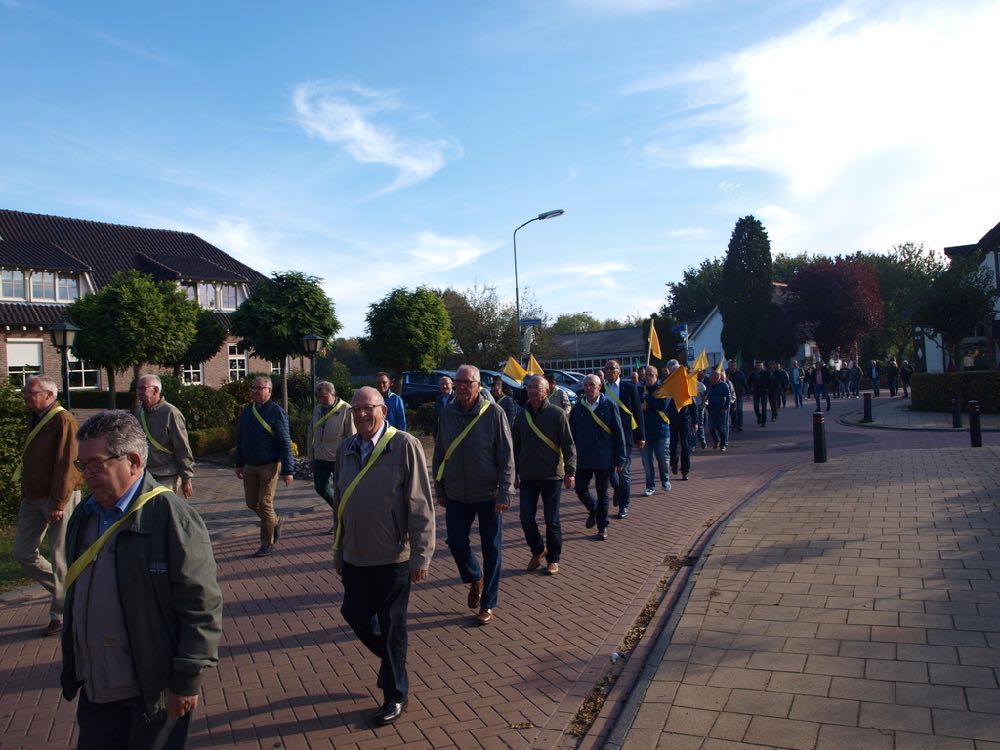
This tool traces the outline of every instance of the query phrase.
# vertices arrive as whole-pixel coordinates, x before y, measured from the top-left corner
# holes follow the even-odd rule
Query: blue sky
[[[512,230],[541,211],[564,208],[564,217],[528,225],[518,233],[519,285],[551,315],[586,310],[600,318],[653,313],[686,267],[724,254],[735,220],[751,212],[768,227],[774,252],[883,251],[908,240],[936,247],[974,242],[1000,219],[995,40],[1000,2],[846,2],[702,0],[502,0],[494,2],[60,2],[0,0],[0,205],[6,208],[194,232],[263,272],[301,270],[322,277],[348,335],[363,334],[366,308],[394,287],[495,285],[502,296],[514,298]]]

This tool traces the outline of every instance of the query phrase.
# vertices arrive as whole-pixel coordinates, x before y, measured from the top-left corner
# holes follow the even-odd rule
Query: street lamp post
[[[67,410],[71,409],[68,373],[68,351],[74,345],[76,334],[82,329],[67,321],[63,321],[51,326],[51,336],[53,345],[61,351],[62,380]]]
[[[514,230],[513,235],[514,264],[515,278],[516,321],[516,329],[518,342],[520,342],[520,315],[519,290],[517,260],[516,235],[519,230],[528,224],[537,221],[555,218],[564,214],[564,210],[559,209],[544,212],[534,217],[523,223]]]
[[[315,411],[316,401],[316,355],[324,339],[313,331],[303,336],[302,340],[305,352],[310,355],[311,371],[311,398],[310,427],[311,425],[312,415]],[[307,433],[307,451],[312,439],[312,429],[310,428]]]

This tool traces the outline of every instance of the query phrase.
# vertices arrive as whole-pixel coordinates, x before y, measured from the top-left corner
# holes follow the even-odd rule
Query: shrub
[[[951,400],[957,397],[964,411],[969,400],[978,400],[982,413],[1000,413],[1000,372],[988,371],[973,371],[954,373],[914,373],[912,380],[912,409],[917,410],[946,412],[951,411]]]
[[[19,388],[4,380],[0,385],[0,525],[12,524],[16,522],[20,499],[20,488],[13,482],[13,474],[20,460],[26,435],[27,413]]]
[[[223,426],[192,430],[188,433],[193,455],[198,457],[231,450],[235,445],[235,427],[231,425],[227,427]]]
[[[419,432],[426,435],[431,435],[433,431],[435,412],[435,406],[434,402],[428,402],[419,406],[416,410],[410,409],[406,410],[407,423],[411,432]]]
[[[202,385],[192,385],[181,388],[170,401],[183,413],[189,430],[231,426],[235,423],[236,405],[232,396],[224,390],[218,390]]]

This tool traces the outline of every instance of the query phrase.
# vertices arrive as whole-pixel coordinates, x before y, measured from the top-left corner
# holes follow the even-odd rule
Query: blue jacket
[[[621,422],[618,408],[601,393],[595,413],[611,430],[610,435],[597,424],[586,405],[586,399],[582,398],[574,405],[570,413],[570,430],[577,450],[576,463],[577,469],[590,469],[609,470],[615,467],[624,465],[626,450]]]
[[[238,419],[235,458],[236,466],[257,465],[281,461],[281,476],[294,475],[294,466],[287,414],[281,406],[272,399],[257,409],[261,416],[271,428],[273,434],[267,432],[254,415],[252,403],[246,407]]]
[[[624,440],[626,446],[631,447],[633,443],[645,439],[645,428],[641,413],[641,401],[638,389],[630,380],[619,379],[619,398],[623,407],[628,409],[635,421],[636,427],[632,429],[632,418],[625,412],[624,408],[619,408],[619,418],[624,430]],[[608,387],[606,383],[602,388],[602,394],[606,394]]]
[[[407,431],[407,427],[405,411],[405,406],[401,397],[397,394],[390,391],[386,398],[387,411],[386,420],[389,424],[399,430]]]
[[[657,398],[654,394],[660,384],[659,380],[654,386],[645,386],[643,394],[643,402],[644,406],[643,417],[646,439],[648,441],[654,441],[669,435],[669,422],[667,418],[669,398]]]
[[[707,409],[714,414],[720,414],[729,410],[730,400],[730,393],[729,386],[721,380],[714,385],[709,385],[704,398]]]

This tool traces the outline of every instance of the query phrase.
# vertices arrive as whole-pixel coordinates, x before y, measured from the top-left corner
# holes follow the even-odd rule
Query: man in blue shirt
[[[376,376],[375,385],[383,399],[387,408],[386,422],[398,430],[407,431],[407,425],[405,411],[405,406],[401,397],[390,390],[391,380],[387,372],[379,372]]]
[[[274,545],[280,537],[281,521],[274,510],[274,499],[279,475],[286,486],[291,484],[294,473],[294,460],[292,456],[287,413],[271,398],[273,381],[268,377],[262,376],[255,379],[251,391],[251,404],[245,408],[238,421],[235,462],[237,476],[243,480],[246,503],[249,508],[257,513],[261,521],[260,534],[261,545],[254,556],[263,557],[272,554]]]

